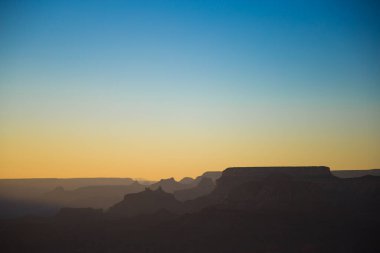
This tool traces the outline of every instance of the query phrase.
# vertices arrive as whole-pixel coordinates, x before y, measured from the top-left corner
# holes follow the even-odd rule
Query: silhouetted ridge
[[[310,166],[304,167],[298,166],[300,167],[231,167],[224,170],[222,174],[222,178],[227,176],[229,177],[234,176],[254,178],[255,179],[259,177],[266,177],[270,175],[277,174],[284,174],[289,175],[295,177],[330,177],[331,173],[329,167],[323,166]]]
[[[84,208],[88,207],[95,208],[101,208],[105,209],[108,208],[121,200],[125,194],[132,193],[140,192],[144,190],[144,186],[140,184],[135,180],[132,184],[124,185],[100,185],[80,187],[80,188],[73,190],[65,190],[61,187],[57,187],[52,191],[48,192],[43,196],[41,200],[49,203],[53,203],[59,205],[63,207],[69,207]]]
[[[220,171],[207,171],[202,174],[203,175],[198,176],[194,179],[190,177],[185,177],[180,180],[179,183],[186,185],[186,188],[191,189],[199,185],[199,184],[204,178],[208,179],[212,179],[211,180],[214,184],[218,178],[222,175],[222,172]],[[181,191],[181,189],[177,190],[175,191]]]
[[[322,181],[331,180],[335,180],[335,177],[331,175],[329,168],[324,166],[308,166],[304,167],[233,167],[225,169],[222,173],[222,175],[216,182],[216,188],[209,195],[203,196],[193,200],[186,201],[185,204],[190,211],[196,211],[209,206],[221,203],[232,189],[248,182],[260,182],[271,176],[280,176],[282,175],[287,176],[295,180],[314,180]]]
[[[231,188],[246,182],[253,181],[262,180],[269,176],[278,174],[287,175],[295,179],[309,180],[333,178],[329,168],[324,166],[311,166],[307,167],[234,167],[228,168],[224,170],[221,177],[217,181],[217,190],[227,191]]]
[[[189,177],[186,177],[182,178],[179,182],[182,184],[193,184],[195,180],[193,178]]]
[[[166,179],[161,179],[160,181],[149,186],[149,188],[155,190],[159,188],[157,187],[162,187],[163,190],[167,192],[172,193],[175,191],[184,189],[189,188],[193,185],[189,184],[185,184],[178,182],[173,178],[170,178]]]
[[[174,196],[179,200],[184,201],[194,199],[199,197],[210,193],[214,190],[215,186],[215,184],[211,178],[205,177],[200,180],[200,181],[195,187],[188,189],[181,190],[177,191],[174,192]]]
[[[125,195],[123,200],[113,206],[109,209],[108,214],[112,217],[127,217],[139,215],[144,214],[152,214],[157,212],[161,210],[166,210],[175,213],[179,213],[184,211],[183,205],[180,201],[176,200],[172,194],[166,192],[160,187],[154,190],[147,188],[142,192]]]
[[[199,177],[204,178],[209,178],[213,180],[214,182],[222,176],[222,172],[220,171],[207,171],[205,172]]]
[[[170,253],[185,252],[210,253],[231,252],[235,253],[258,252],[268,253],[272,252],[291,253],[296,252],[351,253],[380,253],[378,238],[380,231],[380,177],[370,176],[343,179],[332,176],[327,167],[261,167],[259,168],[228,168],[217,182],[217,188],[207,195],[184,202],[177,201],[172,194],[166,192],[159,186],[154,190],[147,188],[140,193],[128,194],[104,215],[99,211],[91,209],[62,209],[55,218],[37,219],[33,217],[8,221],[0,219],[0,252],[131,252],[161,252]],[[198,187],[206,186],[213,180],[204,177]]]
[[[372,169],[368,170],[339,170],[331,171],[332,174],[338,177],[343,178],[351,178],[360,177],[368,175],[376,176],[380,176],[380,169]]]

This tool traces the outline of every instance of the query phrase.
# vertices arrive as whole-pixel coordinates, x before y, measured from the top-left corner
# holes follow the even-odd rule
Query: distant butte
[[[245,182],[260,180],[272,175],[287,175],[297,179],[319,179],[334,178],[330,171],[330,168],[325,166],[287,166],[283,167],[277,166],[279,167],[231,167],[224,170],[221,177],[217,181],[218,189],[222,188],[226,190],[230,189],[230,188]]]

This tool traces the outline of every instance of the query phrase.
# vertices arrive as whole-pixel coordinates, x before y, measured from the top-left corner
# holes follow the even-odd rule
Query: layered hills
[[[194,185],[194,180],[186,179],[176,183],[172,180],[162,181],[163,185],[167,183],[189,185],[184,189],[167,191],[160,185],[153,189],[148,187],[139,192],[126,194],[122,199],[107,210],[84,208],[64,208],[53,218],[28,218],[5,221],[1,221],[0,237],[3,238],[0,247],[1,252],[174,252],[232,252],[236,253],[253,252],[325,252],[329,253],[366,252],[380,252],[380,246],[377,239],[380,229],[380,177],[368,175],[354,178],[339,178],[332,174],[328,167],[237,167],[224,170],[220,178],[214,182],[212,178],[204,178]],[[206,187],[209,192],[197,197],[197,189]],[[190,195],[192,199],[186,200]]]
[[[41,200],[47,203],[53,203],[61,206],[68,207],[86,208],[86,207],[107,209],[108,208],[122,199],[126,194],[139,192],[144,190],[146,187],[135,181],[131,184],[127,185],[111,185],[91,186],[81,187],[77,189],[73,190],[66,190],[62,187],[58,187],[53,190],[48,192],[41,197]]]
[[[53,178],[41,179],[0,179],[0,218],[13,218],[31,215],[44,216],[50,216],[55,214],[61,207],[78,208],[101,208],[105,210],[122,200],[124,196],[129,193],[135,193],[143,191],[147,187],[153,189],[157,189],[160,187],[166,191],[172,193],[180,200],[190,199],[210,193],[210,187],[198,187],[198,184],[205,178],[209,178],[214,182],[221,174],[221,172],[206,172],[195,178],[186,177],[178,182],[174,178],[164,179],[156,182],[144,180],[134,180],[130,178],[81,178],[57,179]],[[188,193],[182,194],[175,194],[183,190],[188,190]]]

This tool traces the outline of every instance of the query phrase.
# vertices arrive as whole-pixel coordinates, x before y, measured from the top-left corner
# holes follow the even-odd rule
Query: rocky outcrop
[[[190,177],[185,177],[179,181],[179,182],[183,184],[190,185],[193,187],[194,187],[200,183],[202,179],[206,178],[210,179],[215,183],[217,179],[221,177],[222,173],[221,171],[206,171],[208,172],[204,172],[202,175],[198,176],[194,179]]]
[[[172,193],[175,191],[184,189],[192,187],[192,185],[190,184],[185,184],[178,182],[173,178],[169,178],[167,179],[161,179],[160,181],[149,186],[150,189],[155,190],[161,187],[165,192]]]
[[[194,183],[194,179],[190,177],[186,177],[182,178],[179,182],[179,183],[184,184],[193,184]]]
[[[193,199],[206,195],[210,193],[214,190],[215,186],[215,184],[211,178],[205,177],[206,178],[202,178],[200,182],[194,187],[193,188],[176,191],[174,192],[174,196],[179,200],[184,201]]]
[[[197,177],[197,179],[200,178],[209,178],[214,182],[222,176],[222,172],[220,171],[206,171],[208,172],[204,172],[201,176]]]
[[[120,202],[111,207],[108,211],[108,215],[111,217],[129,217],[146,214],[153,214],[160,211],[165,210],[174,213],[180,213],[184,212],[184,208],[183,204],[179,201],[171,194],[166,192],[159,186],[157,190],[153,190],[146,188],[143,192],[125,195],[124,199]]]

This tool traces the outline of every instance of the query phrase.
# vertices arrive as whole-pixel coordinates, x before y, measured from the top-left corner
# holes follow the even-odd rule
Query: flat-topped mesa
[[[255,178],[260,177],[265,177],[269,175],[276,174],[284,174],[297,177],[330,177],[331,175],[330,168],[325,166],[308,166],[304,167],[298,166],[293,167],[231,167],[224,170],[221,177],[229,176],[228,177],[234,176],[255,177]]]
[[[285,175],[290,176],[295,179],[309,180],[314,179],[325,179],[334,177],[331,173],[329,167],[323,166],[296,166],[292,167],[231,167],[224,170],[221,177],[217,181],[217,188],[226,190],[232,187],[246,182],[259,180],[263,180],[269,176],[276,175]]]

